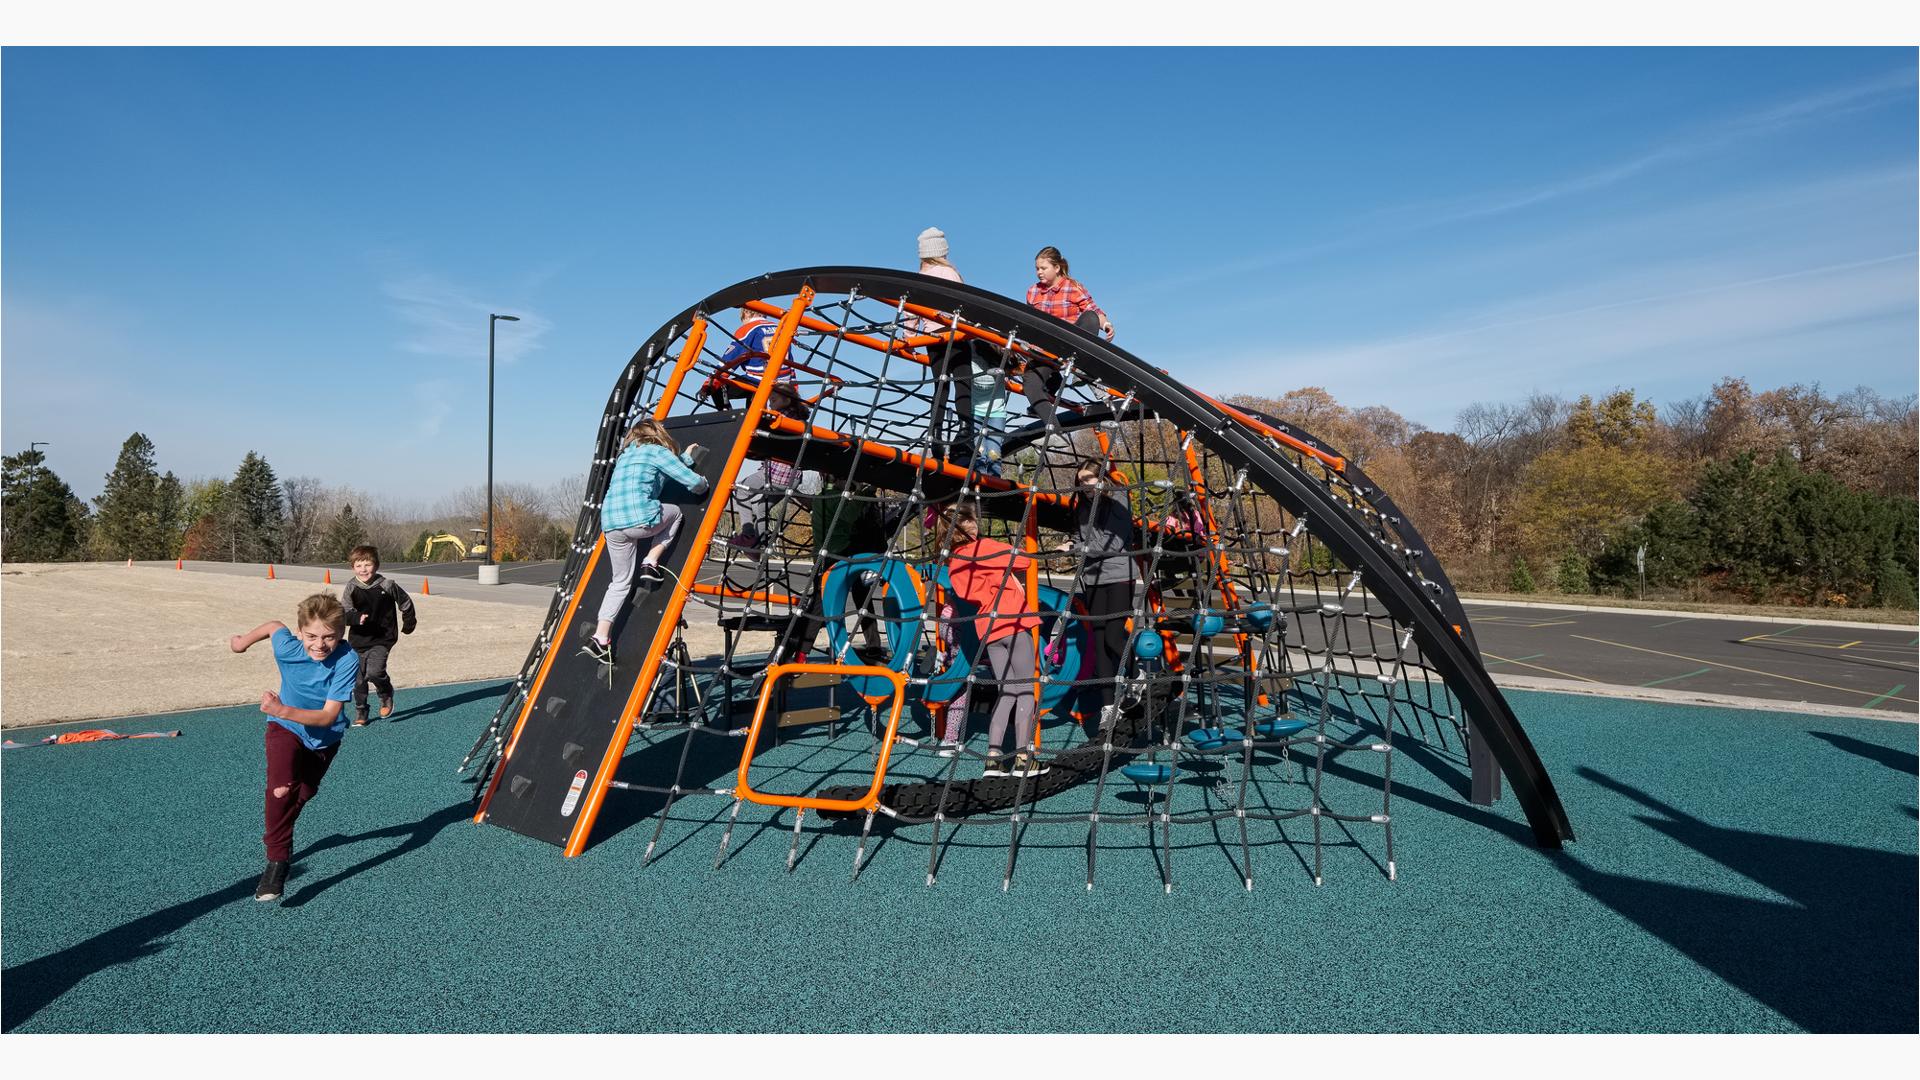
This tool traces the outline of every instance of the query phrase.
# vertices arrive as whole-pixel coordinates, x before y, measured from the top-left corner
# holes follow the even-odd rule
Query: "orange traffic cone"
[[[176,559],[176,570],[184,570],[183,559]]]
[[[422,595],[430,595],[429,580],[423,577],[422,590]]]
[[[266,574],[268,580],[276,580],[274,565],[270,563],[268,567],[267,576]]]
[[[330,568],[325,573],[323,584],[331,584]]]

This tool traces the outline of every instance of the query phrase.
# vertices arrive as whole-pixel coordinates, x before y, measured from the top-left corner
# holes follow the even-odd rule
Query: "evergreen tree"
[[[1920,603],[1920,597],[1916,597],[1916,584],[1914,576],[1890,553],[1883,556],[1878,567],[1873,597],[1874,604],[1878,606],[1911,611]]]
[[[178,557],[185,529],[189,523],[185,517],[186,497],[182,482],[169,470],[158,481],[155,491],[155,501],[157,524],[165,543],[158,557],[163,558]]]
[[[0,474],[0,558],[15,562],[72,561],[84,557],[88,526],[86,507],[57,475],[44,466],[45,454],[33,449],[4,458],[4,467]]]
[[[1700,575],[1705,557],[1700,524],[1690,503],[1674,500],[1655,505],[1639,523],[1619,529],[1610,536],[1603,551],[1589,565],[1589,574],[1594,591],[1617,588],[1630,591],[1638,587],[1639,575],[1635,558],[1642,544],[1646,549],[1646,583],[1655,587],[1677,587],[1686,585]]]
[[[364,526],[349,502],[333,519],[319,545],[318,555],[325,562],[343,562],[347,560],[353,548],[365,542],[366,534]]]
[[[1535,591],[1536,585],[1525,558],[1516,558],[1513,563],[1509,586],[1510,590],[1517,593],[1531,593]]]
[[[271,562],[281,558],[285,525],[284,500],[277,477],[268,462],[257,453],[249,451],[229,484],[223,503],[223,517],[232,531],[230,550],[235,561]]]
[[[1565,553],[1556,571],[1556,586],[1560,592],[1572,595],[1586,594],[1592,592],[1592,584],[1590,579],[1588,562],[1585,557],[1576,552]]]
[[[177,479],[166,491],[155,466],[153,442],[137,431],[124,442],[112,473],[107,474],[103,493],[94,500],[97,511],[91,540],[95,556],[107,559],[156,559],[170,556],[175,548],[175,524],[179,504]]]

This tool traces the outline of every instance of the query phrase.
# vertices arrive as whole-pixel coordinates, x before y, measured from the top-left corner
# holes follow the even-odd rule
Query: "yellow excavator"
[[[484,539],[486,530],[479,528],[473,528],[468,531],[474,536],[471,542],[464,542],[450,533],[441,533],[427,537],[423,543],[422,556],[423,561],[433,561],[436,548],[444,549],[449,544],[461,559],[471,561],[485,560],[487,556],[487,547]]]

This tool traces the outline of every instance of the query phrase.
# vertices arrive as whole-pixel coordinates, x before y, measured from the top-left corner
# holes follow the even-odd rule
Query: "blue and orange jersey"
[[[761,315],[747,318],[734,333],[734,342],[719,359],[730,375],[742,378],[756,378],[764,372],[774,333],[779,325],[776,320]]]

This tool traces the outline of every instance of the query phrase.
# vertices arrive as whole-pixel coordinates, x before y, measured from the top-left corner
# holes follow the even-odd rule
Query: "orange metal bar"
[[[590,831],[627,744],[636,715],[657,677],[666,642],[658,640],[649,652],[615,728],[615,732],[566,845],[565,856],[574,857],[584,849]],[[747,406],[735,443],[713,489],[717,496],[730,490],[739,472],[758,421],[766,407],[801,318],[815,296],[811,286],[804,286],[779,323],[759,387]],[[690,546],[690,558],[702,558],[724,513],[727,499],[716,496],[710,503]],[[690,591],[688,582],[677,581],[660,617],[659,626],[665,628],[677,625]]]
[[[1023,515],[1025,525],[1024,546],[1029,557],[1024,583],[1028,611],[1038,612],[1038,529],[1037,516],[1034,512],[1034,490],[1028,489],[1027,505]],[[1044,697],[1041,653],[1043,648],[1039,628],[1036,624],[1030,634],[1033,649],[1035,722],[1034,727],[1034,748],[1043,748],[1042,726],[1040,722],[1041,702]],[[1062,619],[1070,617],[1069,611],[1057,616]]]
[[[899,727],[905,699],[905,675],[888,667],[808,663],[774,665],[768,668],[752,722],[747,732],[737,780],[736,797],[762,805],[842,811],[869,810],[876,806],[890,760],[892,747]],[[757,792],[750,786],[749,773],[753,753],[778,681],[788,674],[822,673],[875,676],[887,679],[894,687],[892,708],[880,749],[872,784],[866,793],[858,799],[828,799],[806,796],[790,796]]]
[[[710,584],[697,582],[690,587],[694,593],[778,604],[795,605],[802,604],[802,600],[783,593],[737,590]]]
[[[936,473],[954,479],[967,480],[969,475],[968,469],[878,443],[856,438],[830,429],[775,414],[762,416],[762,426],[782,433],[798,435],[806,434],[814,439],[838,446],[850,446],[867,455],[888,461],[905,463],[921,471]],[[1029,490],[1011,481],[984,475],[975,475],[971,478],[976,486],[989,491]],[[1034,500],[1060,505],[1066,502],[1067,497],[1050,493],[1032,492]]]
[[[523,703],[522,709],[500,763],[495,769],[486,794],[472,819],[476,824],[484,822],[490,802],[505,772],[504,765],[510,759],[560,648],[559,632],[571,625],[588,582],[604,549],[604,535],[598,538],[584,565],[572,596],[557,627],[555,640],[549,644],[546,654],[542,659],[534,681]]]
[[[1288,435],[1226,403],[1200,392],[1194,391],[1199,397],[1218,408],[1242,424],[1275,439],[1316,459],[1336,471],[1344,472],[1345,462],[1343,458],[1312,447],[1295,437]]]
[[[811,316],[803,316],[799,325],[835,337],[879,351],[893,354],[922,363],[927,362],[902,340],[890,341],[868,335],[848,333],[842,328],[828,321]],[[753,300],[741,305],[758,313],[776,316],[784,315],[785,311],[763,301]]]
[[[1182,432],[1182,441],[1186,443],[1184,453],[1189,469],[1191,485],[1209,532],[1210,541],[1218,536],[1218,521],[1212,513],[1203,470],[1188,438],[1188,433]],[[1230,566],[1224,552],[1217,550],[1210,542],[1209,559],[1215,566],[1223,599],[1229,609],[1237,610],[1240,604],[1230,574]],[[1249,638],[1244,632],[1236,630],[1233,638],[1251,675],[1256,664],[1249,645]]]
[[[653,420],[662,421],[666,419],[681,384],[693,364],[698,358],[706,335],[708,324],[703,316],[695,319],[682,350],[654,412]]]

